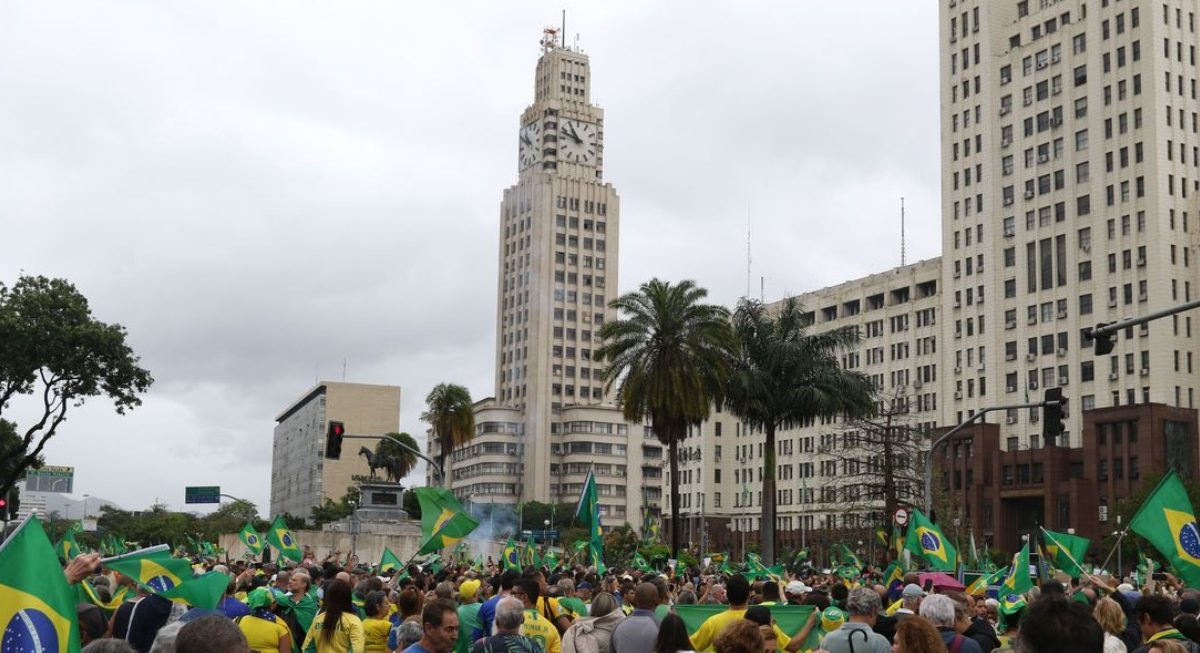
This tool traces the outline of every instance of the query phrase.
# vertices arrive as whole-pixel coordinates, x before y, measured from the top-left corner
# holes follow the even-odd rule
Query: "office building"
[[[368,476],[370,471],[365,457],[358,454],[362,447],[375,450],[378,439],[344,439],[340,459],[334,460],[324,458],[328,422],[342,421],[348,434],[370,436],[398,432],[400,428],[400,386],[329,382],[324,380],[305,393],[277,416],[273,439],[271,486],[271,515],[287,513],[309,519],[313,508],[322,504],[325,499],[339,501],[354,484],[354,476]]]

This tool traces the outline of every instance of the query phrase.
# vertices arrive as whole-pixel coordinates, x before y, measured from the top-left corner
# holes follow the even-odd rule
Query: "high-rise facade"
[[[591,102],[590,57],[577,49],[561,46],[554,30],[547,30],[535,73],[534,102],[521,114],[516,141],[517,183],[504,191],[500,212],[495,393],[476,407],[477,436],[469,445],[455,451],[448,466],[452,491],[474,503],[514,504],[522,501],[569,502],[577,499],[589,469],[596,473],[601,514],[616,523],[639,523],[642,506],[657,503],[660,488],[662,447],[644,435],[642,427],[626,423],[602,379],[603,365],[594,360],[600,326],[617,317],[609,304],[618,290],[619,197],[603,176],[605,123],[603,110]]]
[[[1062,387],[1069,400],[1069,417],[1062,443],[1079,447],[1083,410],[1148,402],[1195,409],[1197,341],[1192,316],[1186,313],[1122,332],[1111,355],[1097,357],[1082,332],[1089,327],[1190,301],[1200,279],[1195,262],[1200,182],[1197,87],[1197,2],[1120,0],[940,0],[940,39],[943,278],[949,305],[942,329],[953,372],[951,394],[942,404],[941,422],[955,424],[980,407],[1037,401],[1048,387]],[[999,416],[1002,447],[1040,447],[1039,410],[1012,410]]]

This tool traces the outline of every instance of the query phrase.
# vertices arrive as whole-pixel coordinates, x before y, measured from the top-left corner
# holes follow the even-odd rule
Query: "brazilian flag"
[[[61,652],[76,653],[80,648],[76,611],[76,593],[67,583],[53,547],[38,519],[27,518],[0,548],[0,619],[0,623],[4,628],[0,645],[3,651]]]
[[[1200,531],[1197,527],[1195,514],[1183,484],[1176,472],[1172,469],[1158,484],[1130,521],[1130,528],[1151,543],[1179,573],[1188,587],[1200,587]]]
[[[925,559],[932,569],[940,571],[954,571],[957,566],[957,552],[939,528],[930,521],[918,510],[914,509],[910,519],[907,533],[905,537],[905,547],[914,554],[920,556]]]
[[[431,553],[453,545],[465,538],[479,525],[479,521],[466,512],[451,492],[443,488],[421,487],[414,490],[421,508],[422,522],[422,544],[416,555]]]
[[[62,539],[55,547],[57,551],[59,559],[65,563],[69,562],[77,556],[81,554],[82,552],[75,539],[75,532],[76,524],[72,524],[64,534]]]
[[[1085,558],[1090,544],[1090,540],[1076,535],[1051,531],[1043,528],[1045,544],[1045,551],[1053,562],[1054,566],[1068,573],[1074,578],[1079,578],[1084,572],[1081,561]]]
[[[256,556],[260,554],[265,545],[260,535],[254,528],[252,524],[248,522],[243,528],[240,534],[240,538],[247,550]]]
[[[104,613],[106,617],[110,617],[120,605],[128,599],[132,601],[133,597],[130,587],[122,587],[112,595],[110,600],[106,602],[99,596],[91,582],[85,579],[76,585],[78,603],[90,603],[100,608]]]
[[[177,586],[165,591],[156,591],[159,595],[170,600],[197,608],[212,610],[216,608],[230,581],[230,577],[220,572],[210,572],[197,577],[187,579]]]
[[[974,596],[978,596],[986,594],[987,590],[991,585],[1000,583],[1007,578],[1009,567],[994,572],[982,574],[966,588],[966,593]]]
[[[157,593],[168,592],[193,577],[192,567],[187,560],[173,557],[164,545],[124,554],[114,559],[105,560],[105,566],[132,578],[135,582],[148,588]]]
[[[1015,595],[1021,595],[1033,588],[1033,583],[1029,570],[1030,564],[1028,543],[1027,541],[1019,552],[1015,553],[1008,574],[999,590],[1000,596]]]
[[[391,550],[390,548],[385,546],[380,563],[379,564],[378,573],[382,574],[392,570],[401,568],[403,563]]]
[[[277,516],[271,525],[267,535],[267,543],[279,551],[280,555],[296,562],[301,562],[303,554],[289,530],[282,516]]]
[[[502,556],[502,562],[504,570],[520,570],[520,556],[517,545],[511,535],[503,549]]]

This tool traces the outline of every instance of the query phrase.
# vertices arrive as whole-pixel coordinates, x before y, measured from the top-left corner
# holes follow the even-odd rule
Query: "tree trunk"
[[[761,532],[762,536],[762,560],[765,565],[770,566],[775,565],[776,551],[776,463],[775,443],[776,439],[775,427],[774,423],[768,423],[765,430],[764,455],[762,510]]]
[[[680,520],[679,503],[679,493],[678,488],[679,482],[677,456],[678,440],[672,432],[669,442],[668,449],[670,472],[671,533],[671,554],[673,559],[679,560],[679,524]],[[656,424],[655,428],[656,432],[658,428]]]
[[[438,485],[444,489],[450,490],[450,484],[448,481],[448,471],[446,468],[446,464],[449,459],[450,450],[448,441],[444,440],[440,440],[439,454],[437,458],[439,468],[437,481]]]

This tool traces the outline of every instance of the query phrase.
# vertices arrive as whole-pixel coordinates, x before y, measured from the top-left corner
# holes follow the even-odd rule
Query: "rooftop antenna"
[[[342,378],[342,382],[345,383],[346,381],[347,366],[347,362],[348,362],[346,357],[344,357],[343,361]]]
[[[747,259],[746,263],[747,267],[746,286],[746,290],[745,297],[749,299],[751,291],[751,266],[752,262],[751,251],[751,214],[749,204],[747,210],[747,232],[746,251]]]
[[[905,221],[904,198],[903,195],[900,199],[901,234],[901,266],[905,265],[906,258],[905,245]]]
[[[564,49],[566,49],[566,45],[565,41],[566,35],[566,13],[564,8],[562,11],[562,28],[561,37],[562,39],[561,44]]]

